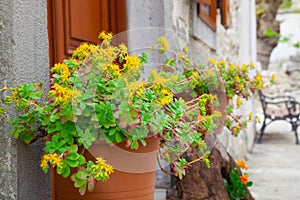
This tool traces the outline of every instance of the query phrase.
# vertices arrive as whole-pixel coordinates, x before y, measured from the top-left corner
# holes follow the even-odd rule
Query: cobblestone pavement
[[[262,144],[256,144],[247,161],[249,169],[248,171],[249,175],[249,180],[253,181],[254,185],[250,189],[256,200],[300,200],[300,145],[295,145],[295,138],[293,132],[287,130],[292,130],[286,122],[274,122],[274,124],[270,124],[266,129]]]

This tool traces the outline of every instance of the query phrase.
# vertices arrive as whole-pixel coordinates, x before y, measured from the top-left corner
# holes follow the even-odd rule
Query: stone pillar
[[[38,82],[43,81],[47,89],[49,86],[49,65],[48,46],[47,23],[47,4],[46,0],[0,0],[0,7],[0,87],[7,86],[15,86],[20,83]],[[51,179],[50,174],[44,174],[39,167],[39,161],[42,154],[43,143],[37,143],[30,145],[26,145],[17,141],[6,134],[10,127],[1,119],[0,125],[0,199],[8,200],[12,199],[29,200],[51,199]],[[14,115],[14,111],[9,111],[10,116]]]

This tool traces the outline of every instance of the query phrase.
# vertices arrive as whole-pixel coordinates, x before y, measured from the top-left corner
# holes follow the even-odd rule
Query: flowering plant
[[[103,32],[98,36],[102,41],[101,45],[97,46],[93,44],[84,43],[75,50],[71,58],[55,65],[51,70],[52,75],[50,92],[43,90],[42,83],[34,84],[22,84],[14,88],[4,87],[1,91],[6,93],[5,101],[1,101],[0,114],[12,125],[12,129],[8,134],[28,144],[42,138],[45,142],[44,154],[40,163],[42,170],[46,172],[49,168],[49,163],[55,168],[57,173],[65,177],[71,176],[75,186],[82,194],[93,189],[95,181],[106,181],[113,172],[113,167],[100,157],[93,160],[87,160],[83,155],[84,151],[90,147],[94,141],[101,139],[109,143],[116,143],[125,142],[127,146],[133,149],[138,149],[140,144],[147,145],[145,138],[152,136],[161,140],[160,157],[172,165],[174,174],[180,177],[185,173],[185,168],[197,161],[203,161],[209,166],[209,152],[206,148],[205,137],[210,136],[218,125],[218,121],[221,117],[219,96],[213,94],[210,88],[220,88],[220,81],[225,84],[225,95],[232,99],[235,94],[247,99],[254,91],[262,86],[262,82],[257,76],[251,79],[248,74],[253,65],[245,65],[241,68],[230,64],[228,68],[223,60],[219,62],[211,59],[206,67],[192,64],[187,55],[188,51],[185,47],[181,52],[165,59],[156,70],[152,70],[147,78],[142,78],[145,64],[149,62],[149,53],[155,51],[163,55],[168,49],[168,43],[164,37],[159,38],[156,45],[140,55],[129,55],[127,48],[124,44],[113,46],[111,42],[113,35]],[[204,154],[190,163],[180,156],[192,146]],[[11,120],[6,113],[6,106],[13,105],[19,115]],[[240,123],[236,117],[234,128]],[[231,109],[227,109],[227,113],[231,113]]]
[[[241,199],[245,200],[249,198],[249,194],[247,191],[247,187],[248,187],[252,186],[253,182],[249,181],[248,180],[248,175],[246,172],[245,174],[241,171],[249,170],[244,161],[240,160],[239,160],[238,159],[237,164],[240,168],[241,169],[233,168],[231,171],[229,176],[231,180],[227,181],[224,177],[224,180],[228,194],[229,194],[230,199],[235,200],[241,200]]]

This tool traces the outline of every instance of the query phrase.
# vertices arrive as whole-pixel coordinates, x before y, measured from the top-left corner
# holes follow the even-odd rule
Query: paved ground
[[[247,161],[248,166],[249,180],[253,180],[254,184],[250,189],[256,200],[300,200],[300,145],[295,145],[295,138],[293,133],[289,124],[284,122],[275,122],[269,125],[266,129],[262,144],[256,144]]]

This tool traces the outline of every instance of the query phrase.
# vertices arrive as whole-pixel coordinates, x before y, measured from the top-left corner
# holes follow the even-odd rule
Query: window
[[[230,22],[229,18],[230,16],[229,9],[230,3],[229,5],[229,0],[195,0],[197,3],[197,11],[198,15],[209,27],[215,31],[216,31],[216,22],[217,8],[220,8],[221,14],[221,21],[222,25],[226,28],[229,28],[230,26]]]

